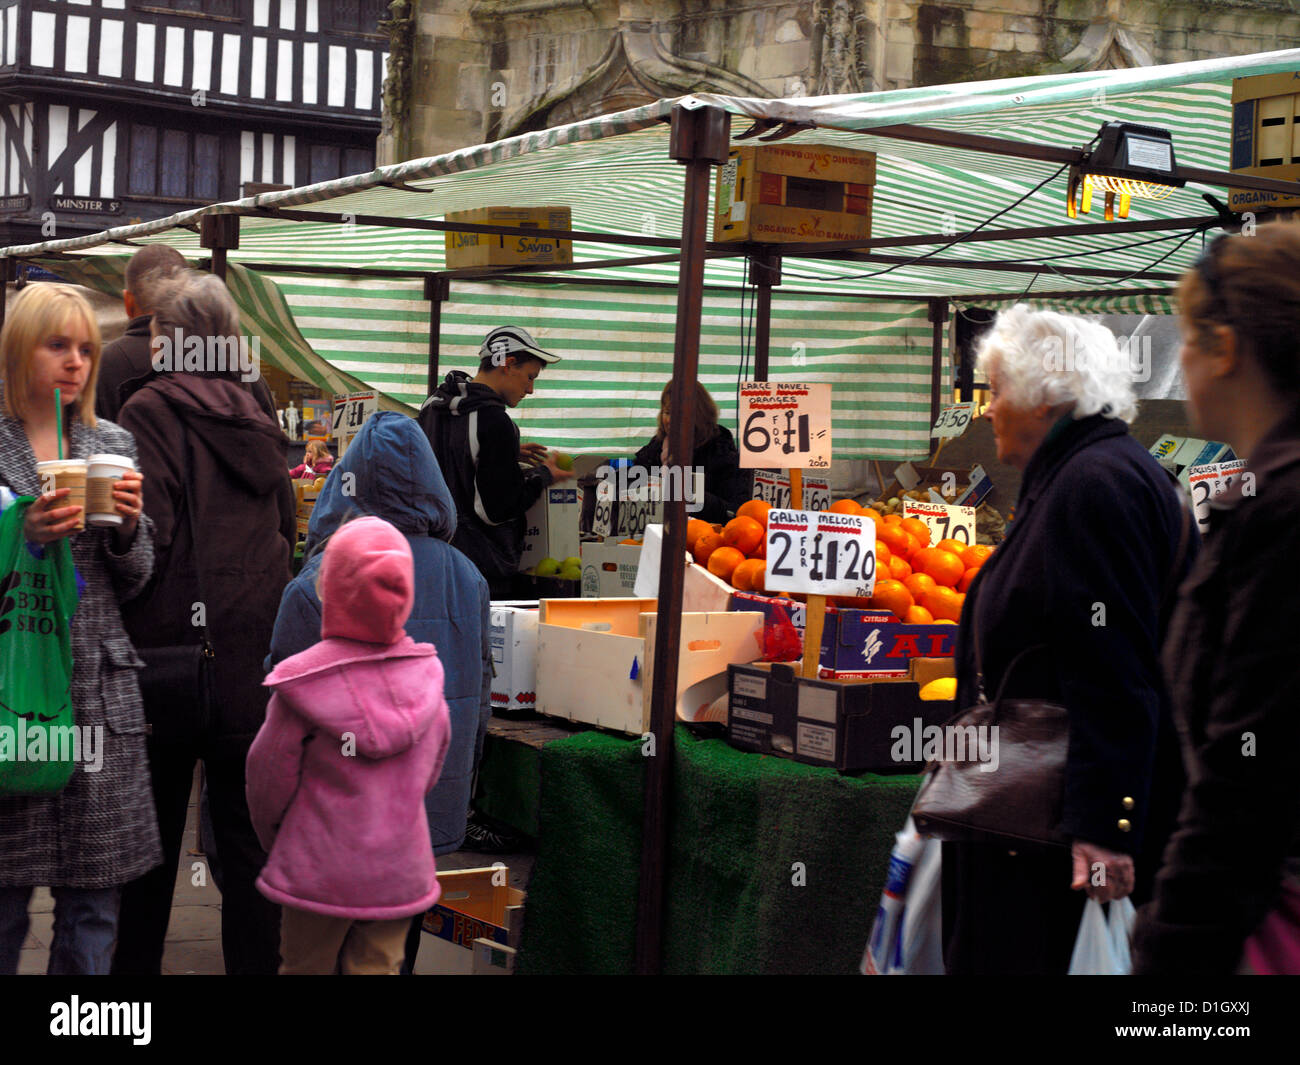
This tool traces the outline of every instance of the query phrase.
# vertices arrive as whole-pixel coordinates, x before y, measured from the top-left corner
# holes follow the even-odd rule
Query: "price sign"
[[[968,427],[973,416],[974,406],[973,402],[944,406],[932,429],[931,438],[951,438],[960,436]]]
[[[1194,512],[1199,531],[1204,535],[1209,532],[1209,504],[1212,499],[1227,490],[1246,466],[1245,461],[1238,460],[1228,462],[1195,466],[1190,467],[1186,472],[1191,490]]]
[[[920,502],[906,501],[903,509],[905,518],[915,517],[923,521],[931,531],[930,543],[934,544],[944,539],[956,539],[968,544],[975,543],[976,527],[975,508],[935,502]]]
[[[332,435],[340,440],[356,435],[368,417],[377,411],[377,393],[372,391],[345,394],[334,399]]]
[[[768,590],[863,597],[869,596],[874,587],[876,573],[875,523],[861,516],[819,512],[772,509],[768,515],[766,586]]]
[[[595,503],[592,527],[592,531],[596,536],[607,537],[612,535],[613,516],[615,507],[613,487],[604,481],[599,481],[595,487]]]
[[[775,382],[747,382],[740,385],[740,468],[828,469],[831,462],[831,385]]]
[[[754,491],[753,498],[765,501],[773,508],[786,509],[791,506],[791,492],[789,476],[784,471],[756,470],[754,477]],[[803,478],[803,509],[813,511],[823,511],[828,509],[832,501],[828,481]]]

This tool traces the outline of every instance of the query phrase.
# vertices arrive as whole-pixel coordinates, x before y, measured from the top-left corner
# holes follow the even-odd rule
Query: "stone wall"
[[[385,101],[405,101],[387,119],[379,143],[380,163],[433,154],[696,91],[771,97],[857,92],[1077,70],[1162,64],[1300,46],[1300,15],[1284,0],[1089,0],[948,0],[944,3],[876,0],[395,0],[410,17],[392,21],[394,34],[410,34],[410,69],[391,87]]]

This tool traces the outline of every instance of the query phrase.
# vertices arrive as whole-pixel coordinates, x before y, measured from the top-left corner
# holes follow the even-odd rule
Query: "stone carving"
[[[389,35],[389,50],[388,73],[382,87],[381,139],[390,138],[397,144],[401,144],[406,126],[411,93],[411,72],[415,22],[409,0],[393,0],[389,5],[390,18],[379,22],[379,29]],[[404,157],[399,148],[398,158]]]
[[[1062,59],[1052,70],[1058,72],[1127,68],[1154,65],[1154,57],[1121,22],[1121,10],[1118,0],[1107,0],[1107,14],[1096,19],[1086,30],[1079,44]]]

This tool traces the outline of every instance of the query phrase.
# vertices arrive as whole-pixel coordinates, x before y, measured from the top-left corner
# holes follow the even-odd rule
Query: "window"
[[[214,201],[221,199],[221,139],[219,135],[158,128],[137,124],[131,126],[127,193],[134,196]]]
[[[309,184],[357,174],[367,173],[374,169],[374,150],[367,148],[352,148],[335,145],[312,144],[309,151]]]
[[[322,28],[345,32],[380,33],[378,22],[389,17],[387,0],[322,0],[321,7]]]

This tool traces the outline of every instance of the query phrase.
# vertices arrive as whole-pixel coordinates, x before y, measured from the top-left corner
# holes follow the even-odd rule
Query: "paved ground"
[[[207,873],[203,857],[197,850],[197,788],[191,799],[190,810],[163,962],[163,973],[170,975],[223,975],[224,971],[220,941],[221,896],[208,875],[206,886],[195,886],[195,863],[200,863],[200,872]],[[30,933],[21,955],[19,974],[43,974],[46,970],[53,920],[53,900],[47,889],[39,888],[33,895]],[[486,855],[469,852],[458,852],[437,858],[439,871],[490,866],[499,860],[510,869],[510,885],[523,889],[531,873],[534,855]],[[417,974],[435,971],[437,951],[423,946],[416,967]]]

